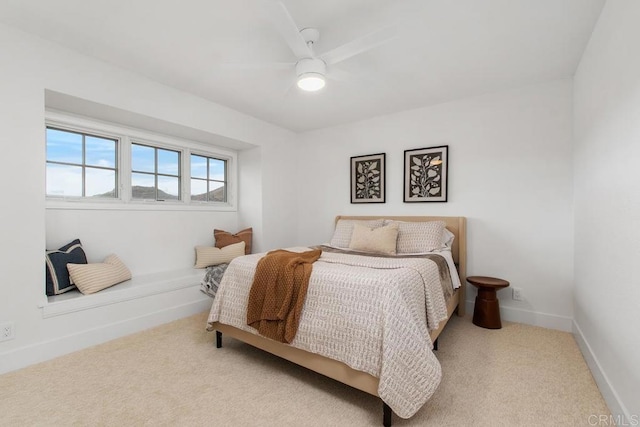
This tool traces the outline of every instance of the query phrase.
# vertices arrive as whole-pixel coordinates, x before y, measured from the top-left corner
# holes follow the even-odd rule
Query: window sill
[[[39,305],[42,310],[42,318],[49,318],[131,300],[164,293],[199,285],[204,275],[204,270],[189,268],[188,269],[157,273],[135,277],[127,281],[103,290],[94,294],[84,295],[76,290],[67,292],[63,294],[47,297],[47,301]]]
[[[94,202],[82,200],[59,200],[47,199],[45,205],[46,209],[55,210],[110,210],[133,211],[212,211],[233,212],[238,211],[236,207],[227,203],[214,204],[196,203],[156,202],[131,202],[127,203],[119,201]]]

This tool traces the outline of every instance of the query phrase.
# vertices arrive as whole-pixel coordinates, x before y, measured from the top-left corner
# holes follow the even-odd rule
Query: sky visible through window
[[[47,195],[60,196],[82,196],[82,166],[85,165],[85,196],[89,197],[107,194],[115,189],[116,181],[116,140],[109,139],[88,135],[84,136],[85,156],[83,163],[83,134],[48,128],[46,148],[47,152]],[[114,197],[112,193],[107,197]]]
[[[46,171],[46,192],[48,196],[83,197],[83,166],[84,168],[84,196],[113,198],[118,196],[115,190],[117,183],[117,140],[52,128],[47,128],[46,133],[47,166]],[[133,197],[140,199],[156,199],[156,175],[157,179],[158,198],[178,199],[180,192],[180,151],[132,143],[131,148],[131,177],[126,176],[122,179],[130,179],[134,192]],[[226,201],[225,191],[226,161],[207,156],[191,155],[190,179],[192,200],[205,201]]]

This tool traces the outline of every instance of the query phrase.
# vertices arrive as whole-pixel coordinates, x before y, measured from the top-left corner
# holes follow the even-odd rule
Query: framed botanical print
[[[439,146],[404,151],[404,202],[447,202],[448,164],[448,146]]]
[[[351,157],[351,203],[385,203],[385,153],[380,153],[362,156]]]

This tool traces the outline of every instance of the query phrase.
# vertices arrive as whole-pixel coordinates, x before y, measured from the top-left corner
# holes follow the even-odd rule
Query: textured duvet
[[[434,261],[424,258],[398,258],[374,257],[341,253],[323,252],[319,260],[314,263],[306,298],[297,334],[291,345],[344,363],[354,369],[368,373],[379,379],[378,395],[399,417],[407,418],[416,413],[432,395],[440,383],[442,374],[439,362],[433,353],[429,330],[434,329],[447,317],[447,312],[440,271]],[[227,269],[213,303],[208,322],[220,322],[256,334],[256,330],[246,325],[247,300],[257,262],[265,254],[255,254],[234,259]],[[293,251],[310,250],[306,247],[289,249]]]

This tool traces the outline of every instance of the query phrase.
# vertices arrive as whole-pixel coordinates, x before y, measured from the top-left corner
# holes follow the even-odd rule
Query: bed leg
[[[438,351],[438,340],[436,337],[436,339],[433,343],[433,349],[434,351]]]
[[[392,423],[392,411],[390,407],[385,403],[383,401],[383,426],[386,427],[391,427]]]
[[[220,331],[216,331],[216,348],[222,348],[222,334]]]

